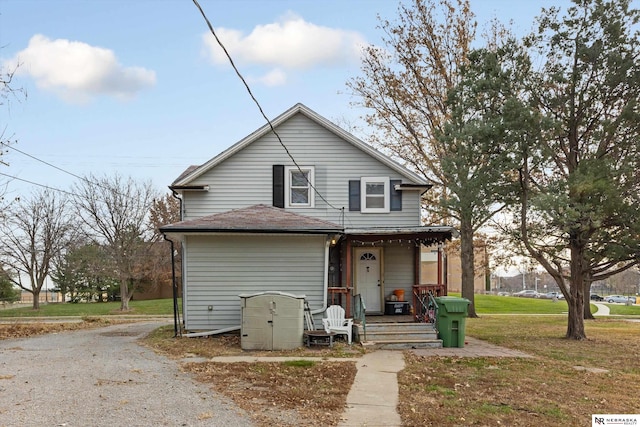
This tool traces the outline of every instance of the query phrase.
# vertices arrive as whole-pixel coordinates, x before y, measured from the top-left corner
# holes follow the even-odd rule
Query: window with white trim
[[[313,188],[315,175],[313,166],[300,166],[300,169],[296,166],[285,166],[285,206],[289,208],[302,207],[314,207],[314,193]]]
[[[361,199],[361,212],[366,213],[388,213],[390,210],[390,186],[388,177],[362,177],[360,181],[361,189],[360,193]]]

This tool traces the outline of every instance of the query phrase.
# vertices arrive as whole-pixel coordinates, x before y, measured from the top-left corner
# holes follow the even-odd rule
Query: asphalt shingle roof
[[[261,204],[180,222],[161,227],[160,230],[164,232],[286,232],[329,233],[342,232],[343,228],[334,223],[298,214],[268,205]]]

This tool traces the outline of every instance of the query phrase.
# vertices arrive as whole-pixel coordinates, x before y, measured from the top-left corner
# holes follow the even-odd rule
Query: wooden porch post
[[[346,270],[346,286],[347,290],[346,295],[346,301],[345,305],[346,317],[351,317],[351,302],[353,285],[352,280],[352,252],[351,239],[347,236],[346,243]]]
[[[422,244],[418,242],[415,248],[414,253],[414,285],[416,285],[420,284],[421,280],[421,260]]]
[[[443,278],[443,270],[442,247],[441,243],[438,243],[437,250],[437,282],[438,286],[443,284],[442,276]]]

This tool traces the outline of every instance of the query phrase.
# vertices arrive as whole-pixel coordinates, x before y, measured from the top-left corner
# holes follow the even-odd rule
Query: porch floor
[[[366,314],[366,322],[369,323],[414,323],[415,321],[413,315],[384,315]]]

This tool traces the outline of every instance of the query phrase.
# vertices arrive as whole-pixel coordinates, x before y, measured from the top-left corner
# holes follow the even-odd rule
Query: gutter
[[[177,288],[175,266],[175,254],[174,242],[170,239],[163,232],[163,237],[166,241],[170,242],[171,258],[172,276],[172,288],[173,298],[174,320],[174,338],[178,336],[179,318],[179,314],[177,292]]]
[[[323,288],[323,303],[321,309],[312,310],[310,314],[318,314],[322,313],[327,310],[328,287],[329,255],[329,251],[331,243],[331,238],[326,240],[325,245],[324,267]]]

